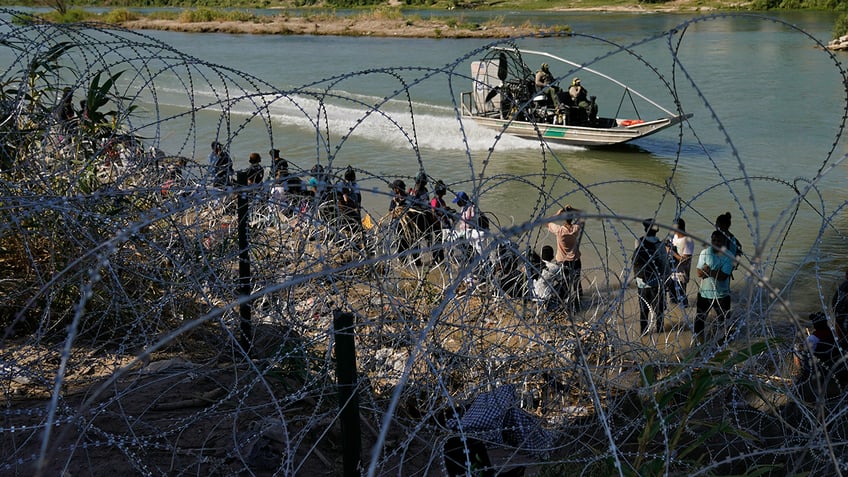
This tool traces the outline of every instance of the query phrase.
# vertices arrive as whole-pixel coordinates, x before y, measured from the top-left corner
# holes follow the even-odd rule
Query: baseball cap
[[[470,202],[469,196],[463,191],[461,191],[456,194],[456,196],[452,201],[453,203],[457,203],[460,201]]]

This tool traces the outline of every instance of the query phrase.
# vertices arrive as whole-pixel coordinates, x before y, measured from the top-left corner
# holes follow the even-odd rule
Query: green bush
[[[218,12],[210,8],[202,7],[195,9],[189,9],[182,11],[179,17],[179,21],[183,23],[208,22],[214,21],[218,17]]]
[[[838,38],[848,33],[848,13],[842,13],[836,20],[834,24],[833,30],[833,34],[834,38]]]
[[[140,16],[136,13],[124,8],[117,8],[119,9],[114,9],[105,14],[102,21],[109,23],[117,24],[129,21],[137,20]]]
[[[236,21],[240,22],[255,21],[257,17],[253,14],[249,12],[241,10],[223,10],[205,7],[201,7],[196,9],[188,9],[181,12],[178,18],[179,22],[186,23],[208,22],[219,21]]]
[[[769,10],[779,8],[780,4],[780,0],[754,0],[751,4],[751,9],[758,11]]]
[[[45,19],[52,22],[65,24],[82,22],[94,20],[96,15],[79,8],[72,8],[61,14],[59,11],[53,11],[49,12],[44,15]]]
[[[151,20],[176,20],[180,17],[180,12],[163,10],[161,11],[153,11],[147,14],[146,17]]]

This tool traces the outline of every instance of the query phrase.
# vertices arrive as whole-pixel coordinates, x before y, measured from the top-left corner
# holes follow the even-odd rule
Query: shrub
[[[751,4],[751,10],[768,10],[780,7],[781,0],[754,0]]]
[[[833,30],[833,34],[834,38],[838,38],[848,33],[848,13],[842,13],[836,20],[834,24]]]
[[[117,24],[130,21],[137,20],[140,16],[136,13],[124,8],[120,8],[111,10],[103,16],[103,20],[108,23]]]
[[[210,22],[215,20],[218,15],[215,10],[204,7],[196,9],[188,9],[181,12],[179,16],[179,21],[183,23]]]
[[[362,16],[366,18],[371,18],[377,20],[402,20],[404,16],[400,8],[394,7],[379,7],[372,10],[368,13]]]
[[[179,12],[173,11],[162,10],[160,11],[153,11],[147,14],[146,17],[151,20],[175,20],[179,18],[180,14]]]
[[[96,15],[79,8],[74,8],[61,13],[58,11],[53,11],[45,14],[44,18],[49,21],[56,23],[62,23],[62,24],[83,22],[95,19]]]

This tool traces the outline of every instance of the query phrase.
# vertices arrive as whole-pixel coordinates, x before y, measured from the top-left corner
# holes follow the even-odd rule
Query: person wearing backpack
[[[648,332],[651,310],[655,316],[657,333],[663,332],[664,327],[665,297],[665,283],[669,273],[669,260],[664,244],[656,235],[659,229],[653,219],[647,219],[642,222],[646,234],[637,240],[633,260],[633,269],[636,276],[640,309],[640,331],[643,336]]]
[[[848,382],[848,367],[845,354],[848,344],[839,323],[834,321],[830,322],[824,312],[819,311],[810,314],[809,319],[813,329],[802,343],[796,345],[794,351],[794,358],[797,374],[794,378],[796,386],[801,386],[802,396],[805,400],[815,402],[821,397],[828,397],[831,393],[840,394]]]
[[[696,306],[696,313],[694,325],[694,337],[700,340],[703,335],[706,319],[711,310],[715,309],[717,316],[717,324],[723,324],[730,310],[731,305],[730,290],[730,277],[733,270],[733,259],[728,255],[730,251],[726,249],[727,237],[721,230],[714,230],[711,236],[711,246],[703,249],[700,253],[696,267],[697,275],[701,280]]]
[[[452,201],[460,207],[455,225],[457,237],[466,239],[473,249],[475,253],[483,255],[484,250],[484,241],[487,237],[489,228],[488,219],[480,211],[477,204],[473,202],[466,192],[460,190]]]
[[[734,269],[738,268],[738,261],[743,254],[742,248],[741,244],[734,234],[729,231],[732,221],[731,212],[726,212],[718,216],[715,221],[716,230],[721,231],[725,238],[725,242],[730,258],[737,260],[734,264]]]
[[[434,196],[430,202],[432,220],[435,225],[439,244],[437,248],[433,251],[433,259],[434,263],[440,263],[444,258],[444,243],[450,240],[449,232],[453,226],[453,222],[452,215],[455,214],[455,210],[447,206],[444,197],[448,191],[443,181],[438,180],[434,187]]]

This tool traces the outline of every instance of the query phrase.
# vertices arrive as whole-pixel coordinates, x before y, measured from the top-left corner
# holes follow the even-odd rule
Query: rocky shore
[[[121,26],[130,29],[146,29],[188,32],[210,32],[244,34],[311,35],[365,36],[424,38],[505,38],[539,33],[539,28],[529,24],[519,26],[507,25],[468,25],[452,24],[445,20],[419,19],[382,19],[376,18],[342,17],[313,19],[309,17],[293,16],[277,16],[272,21],[262,23],[242,21],[206,22],[183,22],[176,20],[163,20],[141,19],[122,23]],[[553,29],[567,31],[567,27]]]
[[[838,38],[831,40],[827,45],[827,49],[834,51],[843,51],[848,50],[848,35],[845,35]]]
[[[496,20],[483,24],[463,23],[461,13],[454,17],[428,18],[401,15],[399,10],[396,14],[381,15],[379,11],[372,15],[364,14],[350,16],[330,15],[308,15],[298,16],[285,14],[264,18],[260,21],[224,21],[188,22],[177,19],[159,19],[143,18],[122,22],[124,28],[139,30],[163,30],[185,32],[208,32],[244,34],[362,36],[421,38],[504,38],[545,33],[561,33],[569,31],[568,25],[549,26],[543,32],[539,27],[528,22],[520,25],[501,24]],[[551,11],[615,12],[626,13],[667,12],[706,12],[716,8],[702,6],[695,0],[673,0],[666,3],[654,5],[641,4],[588,7],[555,7]]]

